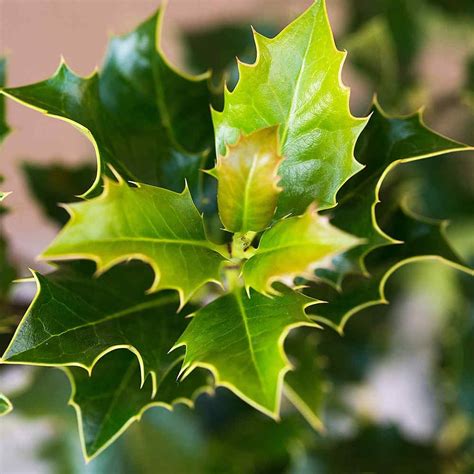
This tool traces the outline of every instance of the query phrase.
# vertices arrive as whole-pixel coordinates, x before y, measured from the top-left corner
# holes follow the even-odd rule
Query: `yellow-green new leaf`
[[[226,145],[236,143],[241,133],[248,134],[266,127],[280,125],[282,154],[285,158],[279,170],[283,191],[279,196],[277,213],[280,217],[290,213],[301,214],[311,202],[316,201],[321,209],[336,205],[336,192],[348,178],[362,168],[353,157],[354,146],[358,136],[366,124],[366,120],[352,117],[349,107],[349,90],[341,83],[340,74],[345,54],[336,49],[323,0],[316,0],[309,9],[273,39],[254,33],[258,59],[251,65],[239,63],[239,81],[232,93],[226,90],[223,112],[213,111],[213,119],[216,135],[216,146],[218,154],[225,154]]]
[[[122,181],[118,183],[106,180],[104,192],[101,196],[84,202],[69,205],[68,209],[71,215],[71,219],[51,245],[44,253],[42,258],[52,260],[83,258],[94,260],[97,264],[98,271],[102,272],[119,262],[134,258],[142,260],[150,264],[155,271],[155,279],[149,291],[156,291],[162,289],[176,289],[179,293],[182,306],[199,287],[210,281],[219,282],[220,267],[224,257],[219,253],[220,247],[206,239],[202,218],[195,206],[187,188],[181,193],[146,185],[132,188]]]
[[[282,285],[281,296],[273,299],[252,291],[248,297],[244,289],[238,289],[234,292],[223,296],[196,312],[191,322],[174,347],[186,346],[186,354],[181,372],[186,376],[197,367],[208,368],[214,375],[216,385],[227,387],[248,403],[273,418],[278,418],[283,380],[284,375],[291,367],[283,349],[284,340],[291,329],[300,326],[317,326],[309,320],[305,312],[306,307],[316,302]]]
[[[243,274],[246,288],[251,287],[264,294],[278,294],[272,285],[275,281],[280,281],[299,276],[308,276],[315,267],[323,265],[332,257],[359,243],[358,239],[344,232],[329,224],[327,218],[319,216],[310,206],[305,214],[282,220],[264,233],[262,237],[258,248],[251,258],[244,263]]]
[[[225,156],[218,156],[215,174],[218,180],[218,202],[220,218],[226,229],[232,232],[258,232],[264,230],[271,220],[275,212],[278,196],[282,189],[277,186],[278,179],[277,171],[282,159],[279,153],[278,127],[270,127],[255,132],[247,136],[242,136],[235,145],[230,145]]]

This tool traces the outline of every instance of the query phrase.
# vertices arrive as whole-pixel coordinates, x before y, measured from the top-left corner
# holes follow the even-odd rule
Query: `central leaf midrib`
[[[270,248],[264,249],[257,249],[257,250],[253,257],[252,257],[247,261],[251,261],[251,259],[263,254],[266,254],[282,250],[293,248],[312,246],[316,246],[319,244],[313,241],[299,241],[296,243],[294,243],[282,245]]]
[[[240,289],[236,291],[235,290],[234,295],[238,305],[244,326],[246,334],[252,361],[254,364],[257,377],[263,392],[266,393],[266,385],[262,379],[258,363],[257,362],[253,346],[252,339],[248,325],[247,319],[247,315],[241,296]]]
[[[97,243],[103,243],[126,242],[145,242],[154,243],[182,245],[197,246],[213,250],[213,246],[210,242],[203,240],[202,241],[196,240],[172,239],[164,238],[142,237],[119,237],[115,238],[105,238],[93,239],[92,242]]]
[[[314,13],[310,36],[304,53],[295,86],[293,96],[292,94],[291,102],[287,117],[281,137],[281,146],[283,147],[286,141],[290,124],[291,117],[294,115],[295,110],[301,82],[304,70],[305,70],[307,56],[312,42],[315,28],[315,24],[317,15]]]
[[[253,179],[257,164],[257,156],[255,152],[252,160],[252,164],[249,171],[245,185],[244,190],[244,200],[242,212],[242,230],[247,230],[247,225],[249,200],[250,190],[250,185]]]

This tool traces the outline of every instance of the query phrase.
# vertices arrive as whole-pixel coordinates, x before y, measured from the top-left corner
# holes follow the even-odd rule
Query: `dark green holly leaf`
[[[6,89],[4,93],[14,99],[51,116],[65,120],[78,128],[95,146],[98,163],[98,173],[111,174],[108,165],[112,165],[124,178],[178,190],[183,189],[185,177],[193,190],[198,187],[199,169],[203,167],[206,160],[206,152],[212,144],[212,127],[208,103],[210,99],[207,84],[207,76],[191,77],[178,72],[167,61],[159,46],[160,28],[163,13],[160,11],[129,34],[111,39],[103,68],[88,77],[79,77],[63,63],[49,80],[26,86]],[[99,184],[98,175],[94,188]]]
[[[377,220],[376,209],[382,184],[387,175],[400,164],[431,157],[450,152],[470,150],[472,147],[450,140],[436,133],[424,125],[420,112],[404,117],[389,117],[376,102],[368,125],[362,134],[356,148],[356,157],[366,167],[345,184],[338,194],[339,205],[331,213],[331,222],[341,229],[365,240],[364,244],[360,245],[337,257],[333,262],[336,270],[334,279],[339,286],[345,274],[352,272],[366,272],[364,258],[372,249],[395,242],[394,238],[381,229]]]
[[[316,306],[310,311],[315,320],[324,322],[342,333],[347,322],[351,316],[370,306],[387,303],[385,295],[385,288],[387,281],[394,272],[404,265],[423,260],[434,260],[450,266],[466,273],[474,275],[473,270],[469,269],[451,247],[447,241],[445,235],[446,221],[437,221],[419,216],[410,211],[403,205],[396,210],[390,220],[391,224],[389,231],[402,243],[394,244],[375,250],[368,256],[370,275],[351,275],[344,280],[340,292],[325,288],[325,284],[315,284],[308,293],[312,296],[328,302]]]
[[[226,90],[223,112],[213,111],[217,152],[223,156],[226,145],[235,143],[242,133],[247,135],[261,128],[279,125],[283,160],[278,172],[283,190],[279,197],[277,214],[280,218],[290,213],[301,214],[315,200],[321,210],[336,205],[336,193],[345,181],[362,167],[353,158],[353,150],[356,140],[366,123],[366,119],[358,119],[352,116],[349,109],[349,91],[341,84],[340,73],[345,54],[336,49],[323,0],[316,0],[310,8],[274,38],[270,39],[255,33],[257,60],[253,65],[239,63],[239,81],[232,93]]]
[[[143,381],[150,373],[154,392],[158,389],[164,376],[176,362],[179,354],[168,354],[173,343],[184,331],[186,324],[185,316],[176,314],[180,301],[174,292],[161,292],[151,295],[144,294],[154,278],[150,268],[138,262],[117,266],[98,278],[93,278],[94,266],[91,262],[75,262],[61,265],[60,269],[49,275],[34,274],[37,284],[37,295],[25,316],[3,357],[4,362],[58,366],[80,366],[90,373],[98,360],[110,351],[119,348],[126,348],[134,352],[140,361]]]
[[[305,314],[305,308],[316,302],[286,287],[280,286],[280,297],[269,298],[251,290],[248,296],[242,287],[221,297],[196,312],[189,325],[174,347],[186,346],[186,353],[181,372],[184,378],[199,366],[212,371],[217,386],[227,387],[248,403],[273,418],[279,418],[280,400],[284,374],[291,368],[283,349],[284,340],[291,329],[301,326],[314,326]]]
[[[22,168],[27,180],[29,190],[47,217],[57,224],[64,225],[68,219],[68,215],[66,210],[58,205],[72,202],[78,196],[84,193],[90,185],[93,180],[94,174],[94,169],[91,165],[85,164],[72,167],[65,166],[58,163],[45,165],[32,162],[22,164]]]
[[[90,460],[114,442],[135,420],[139,420],[146,410],[154,406],[161,406],[172,409],[173,403],[183,402],[192,405],[194,398],[200,393],[207,390],[207,378],[203,372],[197,372],[186,381],[178,382],[179,363],[166,372],[154,398],[152,394],[152,383],[149,378],[141,385],[140,367],[134,354],[124,350],[117,350],[103,357],[95,366],[90,376],[80,368],[72,367],[65,369],[70,379],[72,388],[71,403],[76,410],[85,460]]]
[[[219,282],[220,276],[220,267],[225,258],[220,254],[228,251],[209,241],[206,236],[202,218],[194,204],[188,187],[179,194],[169,190],[141,184],[136,188],[129,187],[121,179],[119,184],[106,179],[104,192],[101,196],[84,202],[68,205],[68,210],[72,218],[41,257],[50,260],[70,260],[78,258],[90,259],[96,261],[98,271],[102,272],[120,262],[134,258],[148,262],[156,274],[149,291],[156,291],[162,289],[174,289],[178,291],[182,306],[198,288],[210,281]]]

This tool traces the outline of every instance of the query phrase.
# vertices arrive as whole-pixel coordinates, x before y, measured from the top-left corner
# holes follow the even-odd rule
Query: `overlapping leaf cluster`
[[[405,117],[388,117],[376,102],[369,118],[355,118],[349,111],[349,92],[339,80],[345,54],[336,49],[323,2],[319,0],[273,39],[255,33],[256,64],[239,64],[239,80],[234,90],[225,89],[223,111],[209,110],[208,76],[192,77],[177,72],[167,61],[159,45],[162,10],[128,35],[112,39],[103,69],[86,78],[77,76],[63,62],[53,78],[31,85],[3,90],[4,95],[51,116],[71,122],[89,138],[97,152],[98,174],[83,201],[66,206],[71,218],[41,257],[59,266],[51,275],[34,274],[38,292],[2,358],[5,363],[64,367],[73,387],[71,401],[78,414],[85,457],[90,458],[102,451],[150,406],[172,406],[180,401],[191,405],[198,394],[224,385],[255,408],[278,420],[283,392],[314,428],[321,428],[319,413],[324,382],[304,339],[323,323],[341,332],[350,315],[367,306],[385,301],[383,291],[386,280],[400,266],[421,258],[434,258],[469,272],[445,240],[441,224],[416,216],[401,198],[398,185],[387,191],[382,214],[377,207],[384,179],[399,164],[469,148],[425,128],[419,113]],[[290,360],[283,347],[289,331],[302,326],[296,337]],[[210,230],[215,221],[215,197],[221,224]],[[210,147],[215,138],[216,160]],[[221,244],[207,237],[218,234]]]

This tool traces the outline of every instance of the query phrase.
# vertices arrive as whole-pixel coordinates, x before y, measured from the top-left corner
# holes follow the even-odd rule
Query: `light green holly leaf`
[[[135,421],[139,420],[147,409],[158,406],[172,409],[174,403],[183,403],[193,407],[193,401],[199,394],[209,390],[206,374],[200,370],[187,380],[181,382],[177,381],[180,364],[175,364],[164,376],[163,381],[154,398],[152,394],[152,384],[148,378],[141,388],[140,367],[134,354],[123,350],[117,350],[107,355],[99,361],[90,375],[80,368],[70,367],[65,370],[70,380],[72,388],[70,403],[76,411],[84,457],[88,462],[109,446]]]
[[[324,426],[321,418],[321,414],[325,398],[329,390],[329,384],[327,379],[323,372],[321,359],[318,355],[317,342],[314,337],[315,334],[300,330],[296,330],[294,336],[291,335],[285,346],[288,355],[293,366],[293,370],[289,371],[285,376],[284,393],[287,398],[315,430],[320,431],[324,431]]]
[[[59,260],[83,258],[95,260],[99,274],[119,262],[134,258],[142,260],[151,265],[155,273],[155,279],[149,290],[151,292],[163,289],[174,289],[178,291],[182,306],[199,287],[210,281],[219,283],[221,262],[225,259],[219,252],[224,250],[206,239],[202,217],[196,209],[187,186],[181,194],[164,189],[146,185],[140,185],[136,188],[131,188],[122,181],[116,183],[106,179],[104,192],[101,196],[84,202],[72,204],[67,207],[71,215],[71,219],[43,255],[42,259]]]
[[[323,304],[319,304],[312,309],[311,317],[332,327],[341,334],[343,334],[345,326],[352,316],[371,306],[388,303],[385,293],[385,288],[390,277],[403,266],[422,261],[436,261],[470,275],[474,276],[474,271],[467,266],[451,247],[445,236],[447,221],[439,221],[422,217],[409,210],[405,201],[394,210],[390,220],[390,231],[400,242],[375,250],[369,255],[370,265],[370,275],[351,275],[345,278],[339,291],[332,291],[328,293],[324,284],[310,284],[307,291],[310,296],[327,302]]]
[[[247,136],[242,136],[236,144],[228,146],[225,156],[218,156],[217,163],[214,173],[218,181],[218,198],[219,214],[222,222],[227,230],[233,232],[258,232],[264,230],[272,219],[275,212],[278,196],[282,189],[277,186],[278,179],[277,171],[283,157],[279,156],[278,127],[272,127],[259,130]]]
[[[317,326],[309,320],[304,309],[316,302],[286,287],[281,287],[279,297],[270,298],[252,291],[249,297],[243,288],[239,288],[234,291],[219,298],[196,312],[189,325],[174,347],[186,346],[186,353],[181,372],[184,378],[198,367],[206,368],[213,373],[216,385],[227,387],[248,403],[269,416],[278,419],[283,379],[284,375],[291,367],[283,349],[284,340],[291,329],[301,326]]]
[[[12,404],[8,398],[0,392],[0,416],[6,415],[11,412],[13,408]]]
[[[92,143],[95,149],[98,163],[98,173],[93,189],[98,189],[100,173],[110,175],[109,164],[127,179],[165,187],[177,191],[183,188],[185,177],[193,191],[199,187],[200,171],[207,158],[207,151],[213,144],[212,124],[209,109],[210,96],[207,84],[208,75],[192,77],[179,72],[169,64],[160,47],[160,33],[163,14],[161,10],[130,33],[112,38],[103,67],[88,77],[80,77],[70,70],[64,62],[50,79],[35,84],[3,90],[6,95],[19,102],[53,117],[69,122],[82,132]]]
[[[275,281],[286,281],[297,276],[309,276],[317,265],[324,266],[330,258],[336,254],[344,251],[358,243],[357,239],[329,224],[327,218],[320,216],[311,205],[305,214],[281,220],[263,234],[257,250],[245,263],[243,267],[243,275],[246,288],[252,288],[264,294],[278,294],[272,285]]]
[[[149,295],[144,294],[153,279],[152,270],[142,263],[135,262],[115,267],[98,278],[93,278],[94,264],[83,261],[62,264],[59,270],[47,276],[34,273],[37,284],[37,294],[15,334],[3,357],[3,362],[19,364],[56,366],[79,366],[91,373],[94,366],[107,352],[119,348],[126,348],[135,353],[140,362],[143,380],[151,373],[154,393],[159,388],[163,377],[177,361],[177,355],[168,353],[173,343],[182,333],[187,325],[184,316],[176,314],[179,303],[178,296],[173,292],[161,292]]]
[[[347,182],[338,194],[339,205],[331,212],[331,223],[345,231],[361,238],[365,242],[334,259],[335,271],[334,280],[338,286],[346,274],[353,272],[366,272],[364,258],[373,249],[397,241],[380,228],[376,214],[376,209],[382,184],[389,173],[401,164],[453,152],[471,150],[473,148],[446,138],[433,131],[424,125],[421,112],[402,117],[388,116],[384,112],[376,101],[368,124],[357,143],[356,156],[366,167]]]
[[[352,157],[356,140],[366,123],[366,119],[359,119],[352,116],[349,109],[349,90],[341,83],[340,72],[346,53],[336,50],[323,0],[316,0],[310,8],[273,39],[254,33],[258,59],[251,65],[239,63],[239,81],[233,92],[225,91],[224,110],[220,112],[213,110],[213,119],[216,136],[216,146],[218,154],[225,154],[226,145],[236,143],[241,133],[248,134],[266,127],[280,125],[281,153],[285,158],[279,170],[283,191],[279,197],[277,215],[281,217],[290,213],[302,214],[311,202],[317,201],[320,210],[336,205],[336,193],[345,181],[362,167]]]

